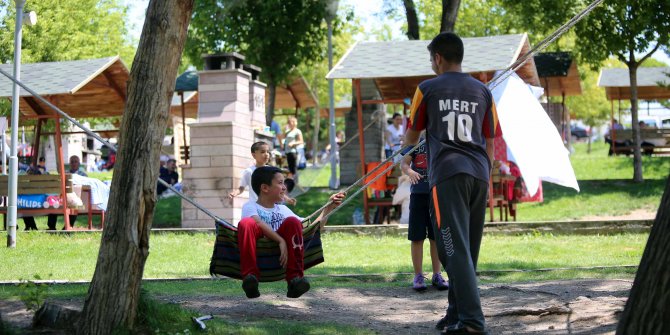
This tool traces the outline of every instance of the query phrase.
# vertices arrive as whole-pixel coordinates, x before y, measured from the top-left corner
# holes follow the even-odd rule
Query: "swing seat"
[[[213,253],[210,264],[210,274],[213,276],[224,276],[237,279],[242,279],[240,272],[240,256],[238,244],[237,231],[221,224],[217,223],[217,235]],[[279,262],[280,251],[279,246],[276,242],[264,237],[257,240],[257,244],[256,261],[261,274],[259,280],[261,282],[271,282],[285,280],[286,272]],[[320,235],[319,224],[309,225],[303,225],[304,253],[304,271],[324,261],[322,245]]]

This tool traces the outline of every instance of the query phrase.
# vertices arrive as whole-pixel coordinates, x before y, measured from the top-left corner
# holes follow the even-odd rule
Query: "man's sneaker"
[[[250,274],[245,277],[242,282],[242,287],[248,299],[249,298],[256,298],[260,296],[260,294],[258,288],[258,284],[259,284],[258,280],[255,276]]]
[[[438,322],[435,327],[438,330],[444,330],[446,326],[447,328],[448,322],[448,317],[446,313],[445,316],[441,318]]]
[[[449,286],[447,281],[442,277],[441,273],[435,273],[432,278],[432,285],[438,289],[440,291],[449,289]]]
[[[298,298],[305,293],[310,290],[310,285],[307,279],[303,277],[296,277],[289,281],[288,285],[287,296],[289,298]]]
[[[424,282],[424,279],[423,274],[416,274],[413,281],[413,289],[418,292],[425,291],[427,288]]]

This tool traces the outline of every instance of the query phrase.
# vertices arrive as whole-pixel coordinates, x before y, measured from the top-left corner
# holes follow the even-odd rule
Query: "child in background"
[[[242,287],[248,298],[255,298],[260,296],[258,289],[260,271],[256,262],[256,241],[264,236],[278,243],[280,250],[280,264],[286,268],[286,279],[288,284],[287,297],[292,298],[298,298],[310,289],[310,283],[303,277],[304,265],[304,248],[302,224],[302,219],[296,215],[287,206],[279,204],[283,199],[287,190],[284,184],[284,176],[279,168],[270,166],[263,166],[255,169],[252,175],[251,182],[253,191],[258,195],[258,200],[254,202],[249,201],[242,208],[242,219],[238,225],[238,242],[240,253],[240,269],[243,280]],[[322,229],[326,222],[322,218],[338,206],[344,198],[345,193],[337,193],[330,197],[332,204],[326,207],[315,221],[320,223]]]
[[[413,289],[420,292],[427,289],[425,284],[422,270],[423,256],[423,248],[424,240],[428,237],[430,245],[430,251],[433,273],[431,282],[433,286],[440,290],[446,290],[449,286],[442,276],[440,262],[437,253],[432,222],[430,218],[430,190],[427,175],[428,154],[424,143],[410,155],[404,155],[401,165],[401,169],[410,178],[411,186],[410,205],[408,233],[408,238],[411,242],[411,255],[415,276],[413,282]]]
[[[251,187],[251,177],[253,172],[259,167],[265,166],[268,164],[270,157],[270,148],[267,142],[260,141],[254,143],[251,147],[251,153],[254,160],[255,164],[249,167],[242,172],[239,188],[229,193],[229,198],[231,199],[243,193],[248,186],[249,188],[249,201],[254,203],[258,200],[258,196],[255,191]],[[286,194],[284,197],[283,201],[291,205],[296,205],[296,199],[290,197]]]

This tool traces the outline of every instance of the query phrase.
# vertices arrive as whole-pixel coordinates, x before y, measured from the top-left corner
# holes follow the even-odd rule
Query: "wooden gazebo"
[[[21,81],[45,99],[73,118],[105,117],[122,116],[125,107],[127,83],[129,76],[129,71],[117,55],[109,58],[55,62],[22,64],[21,71]],[[43,123],[50,119],[55,121],[55,132],[57,169],[62,181],[61,193],[65,195],[64,177],[65,173],[62,145],[62,135],[82,132],[62,132],[60,126],[61,116],[38,100],[25,90],[21,90],[19,107],[21,118],[36,119],[34,151],[39,149]],[[0,98],[11,98],[12,94],[13,82],[0,75]],[[67,205],[63,207],[65,228],[70,229]],[[12,72],[12,64],[1,64],[0,68],[7,72]],[[37,165],[37,155],[32,155],[32,164]],[[106,132],[111,133],[116,131],[111,130]]]
[[[327,75],[326,79],[351,79],[355,94],[359,143],[359,155],[363,173],[365,173],[366,154],[362,107],[366,104],[402,104],[406,108],[405,99],[412,98],[419,83],[435,76],[430,63],[427,48],[429,40],[410,40],[405,41],[371,42],[359,42],[351,47]],[[496,71],[504,70],[531,49],[527,34],[517,34],[471,38],[463,38],[465,54],[462,66],[463,71],[486,83],[492,79]],[[540,81],[532,58],[515,72],[526,82],[539,87]],[[372,81],[382,99],[361,100],[361,80]],[[366,222],[368,218],[368,198],[363,196]]]
[[[670,71],[670,67],[642,67],[637,69],[637,94],[638,100],[653,100],[670,99]],[[601,70],[598,81],[598,86],[605,88],[606,96],[611,103],[611,122],[610,129],[613,129],[614,111],[614,101],[629,100],[631,97],[630,76],[627,68],[607,68]],[[612,132],[612,142],[613,150],[616,151],[616,132]]]
[[[570,126],[566,127],[566,122],[569,121],[569,113],[566,113],[565,100],[565,96],[574,96],[582,94],[581,82],[579,73],[576,62],[570,53],[566,52],[546,52],[534,56],[534,60],[541,85],[544,89],[544,95],[548,97],[561,97],[560,105],[548,103],[546,109],[552,120],[565,140],[565,136],[570,139],[569,132]]]

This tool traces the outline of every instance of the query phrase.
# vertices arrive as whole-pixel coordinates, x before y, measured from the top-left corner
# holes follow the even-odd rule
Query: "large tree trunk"
[[[272,121],[274,117],[275,102],[276,96],[276,86],[277,86],[274,80],[270,79],[268,84],[269,94],[269,101],[266,101],[266,126],[270,126]]]
[[[414,4],[413,0],[403,0],[403,3],[406,10],[406,15],[407,19],[408,27],[407,35],[410,40],[419,40],[420,38],[418,19],[416,8]]]
[[[633,181],[639,183],[643,181],[643,177],[641,153],[641,141],[640,130],[638,122],[638,100],[637,77],[637,72],[638,64],[634,60],[634,55],[631,49],[630,56],[630,61],[628,64],[630,81],[631,99],[630,97],[631,106],[632,128],[632,132],[634,144],[633,162],[634,172]]]
[[[193,6],[193,0],[151,0],[148,6],[146,19],[128,83],[127,102],[120,129],[118,154],[111,189],[106,225],[103,234],[95,271],[77,329],[79,334],[109,334],[120,328],[132,329],[136,320],[136,315],[144,267],[149,251],[149,236],[156,200],[156,186],[159,169],[159,153],[166,127],[169,107],[173,92],[179,63]]]
[[[666,183],[666,187],[637,272],[629,297],[619,323],[616,334],[627,334],[653,335],[670,334],[670,280],[670,229],[670,176]]]
[[[461,0],[442,0],[442,12],[441,21],[440,32],[453,32],[454,30],[460,4]]]

